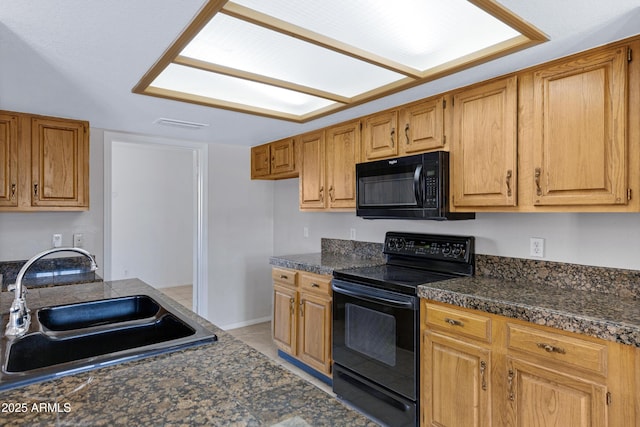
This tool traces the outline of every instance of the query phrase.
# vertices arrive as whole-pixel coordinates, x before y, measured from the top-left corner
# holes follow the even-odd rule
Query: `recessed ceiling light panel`
[[[544,34],[493,0],[368,0],[235,0],[209,0],[200,12],[134,88],[134,92],[301,122],[322,116],[424,83],[547,40]]]

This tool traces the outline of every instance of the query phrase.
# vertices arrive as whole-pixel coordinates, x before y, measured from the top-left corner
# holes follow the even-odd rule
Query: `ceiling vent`
[[[195,129],[199,129],[210,126],[209,124],[193,122],[175,119],[163,118],[158,118],[152,123],[167,126],[178,127],[182,128]]]

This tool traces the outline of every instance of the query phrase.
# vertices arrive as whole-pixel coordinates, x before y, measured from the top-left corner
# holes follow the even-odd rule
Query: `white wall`
[[[111,213],[111,280],[136,277],[157,288],[193,284],[193,222],[195,205],[194,200],[194,150],[161,144],[140,144],[123,141],[112,143]]]
[[[320,251],[320,237],[348,239],[350,228],[356,228],[356,240],[376,242],[383,242],[385,231],[403,231],[450,234],[467,234],[476,236],[476,253],[523,258],[529,258],[529,237],[541,237],[545,239],[545,260],[640,270],[640,213],[618,214],[556,213],[525,214],[497,213],[477,214],[475,220],[445,222],[397,220],[366,220],[356,217],[354,213],[307,213],[298,211],[298,179],[276,181],[274,199],[274,253],[280,255]],[[303,238],[303,227],[309,227],[309,238]]]
[[[90,136],[90,210],[82,212],[42,212],[16,213],[0,212],[0,261],[25,260],[39,252],[52,247],[52,234],[63,234],[62,246],[72,246],[72,234],[81,232],[84,236],[84,248],[96,256],[99,267],[103,265],[103,171],[103,132],[91,130]],[[73,252],[60,256],[74,256]],[[98,269],[97,274],[101,276],[102,272]]]
[[[271,299],[272,287],[269,260],[273,247],[273,183],[269,181],[250,181],[250,152],[249,148],[214,144],[209,147],[209,261],[208,318],[224,330],[268,320],[271,316]]]

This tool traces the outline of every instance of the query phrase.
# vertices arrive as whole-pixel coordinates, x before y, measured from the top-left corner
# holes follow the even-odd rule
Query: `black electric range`
[[[333,296],[332,317],[333,389],[338,397],[350,403],[381,424],[392,427],[415,427],[419,425],[420,402],[419,378],[420,374],[419,351],[419,299],[417,292],[419,285],[475,274],[474,237],[444,235],[388,232],[385,238],[384,250],[386,265],[334,270],[332,284]]]

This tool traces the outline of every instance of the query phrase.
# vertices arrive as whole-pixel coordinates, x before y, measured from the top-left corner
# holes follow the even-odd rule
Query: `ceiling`
[[[0,109],[90,120],[93,128],[145,134],[216,143],[250,146],[315,129],[422,98],[636,34],[640,26],[640,0],[528,0],[499,0],[501,4],[546,34],[550,41],[398,93],[302,124],[277,119],[135,94],[132,89],[205,4],[207,0],[0,0]],[[200,130],[154,124],[159,117],[208,124]]]

